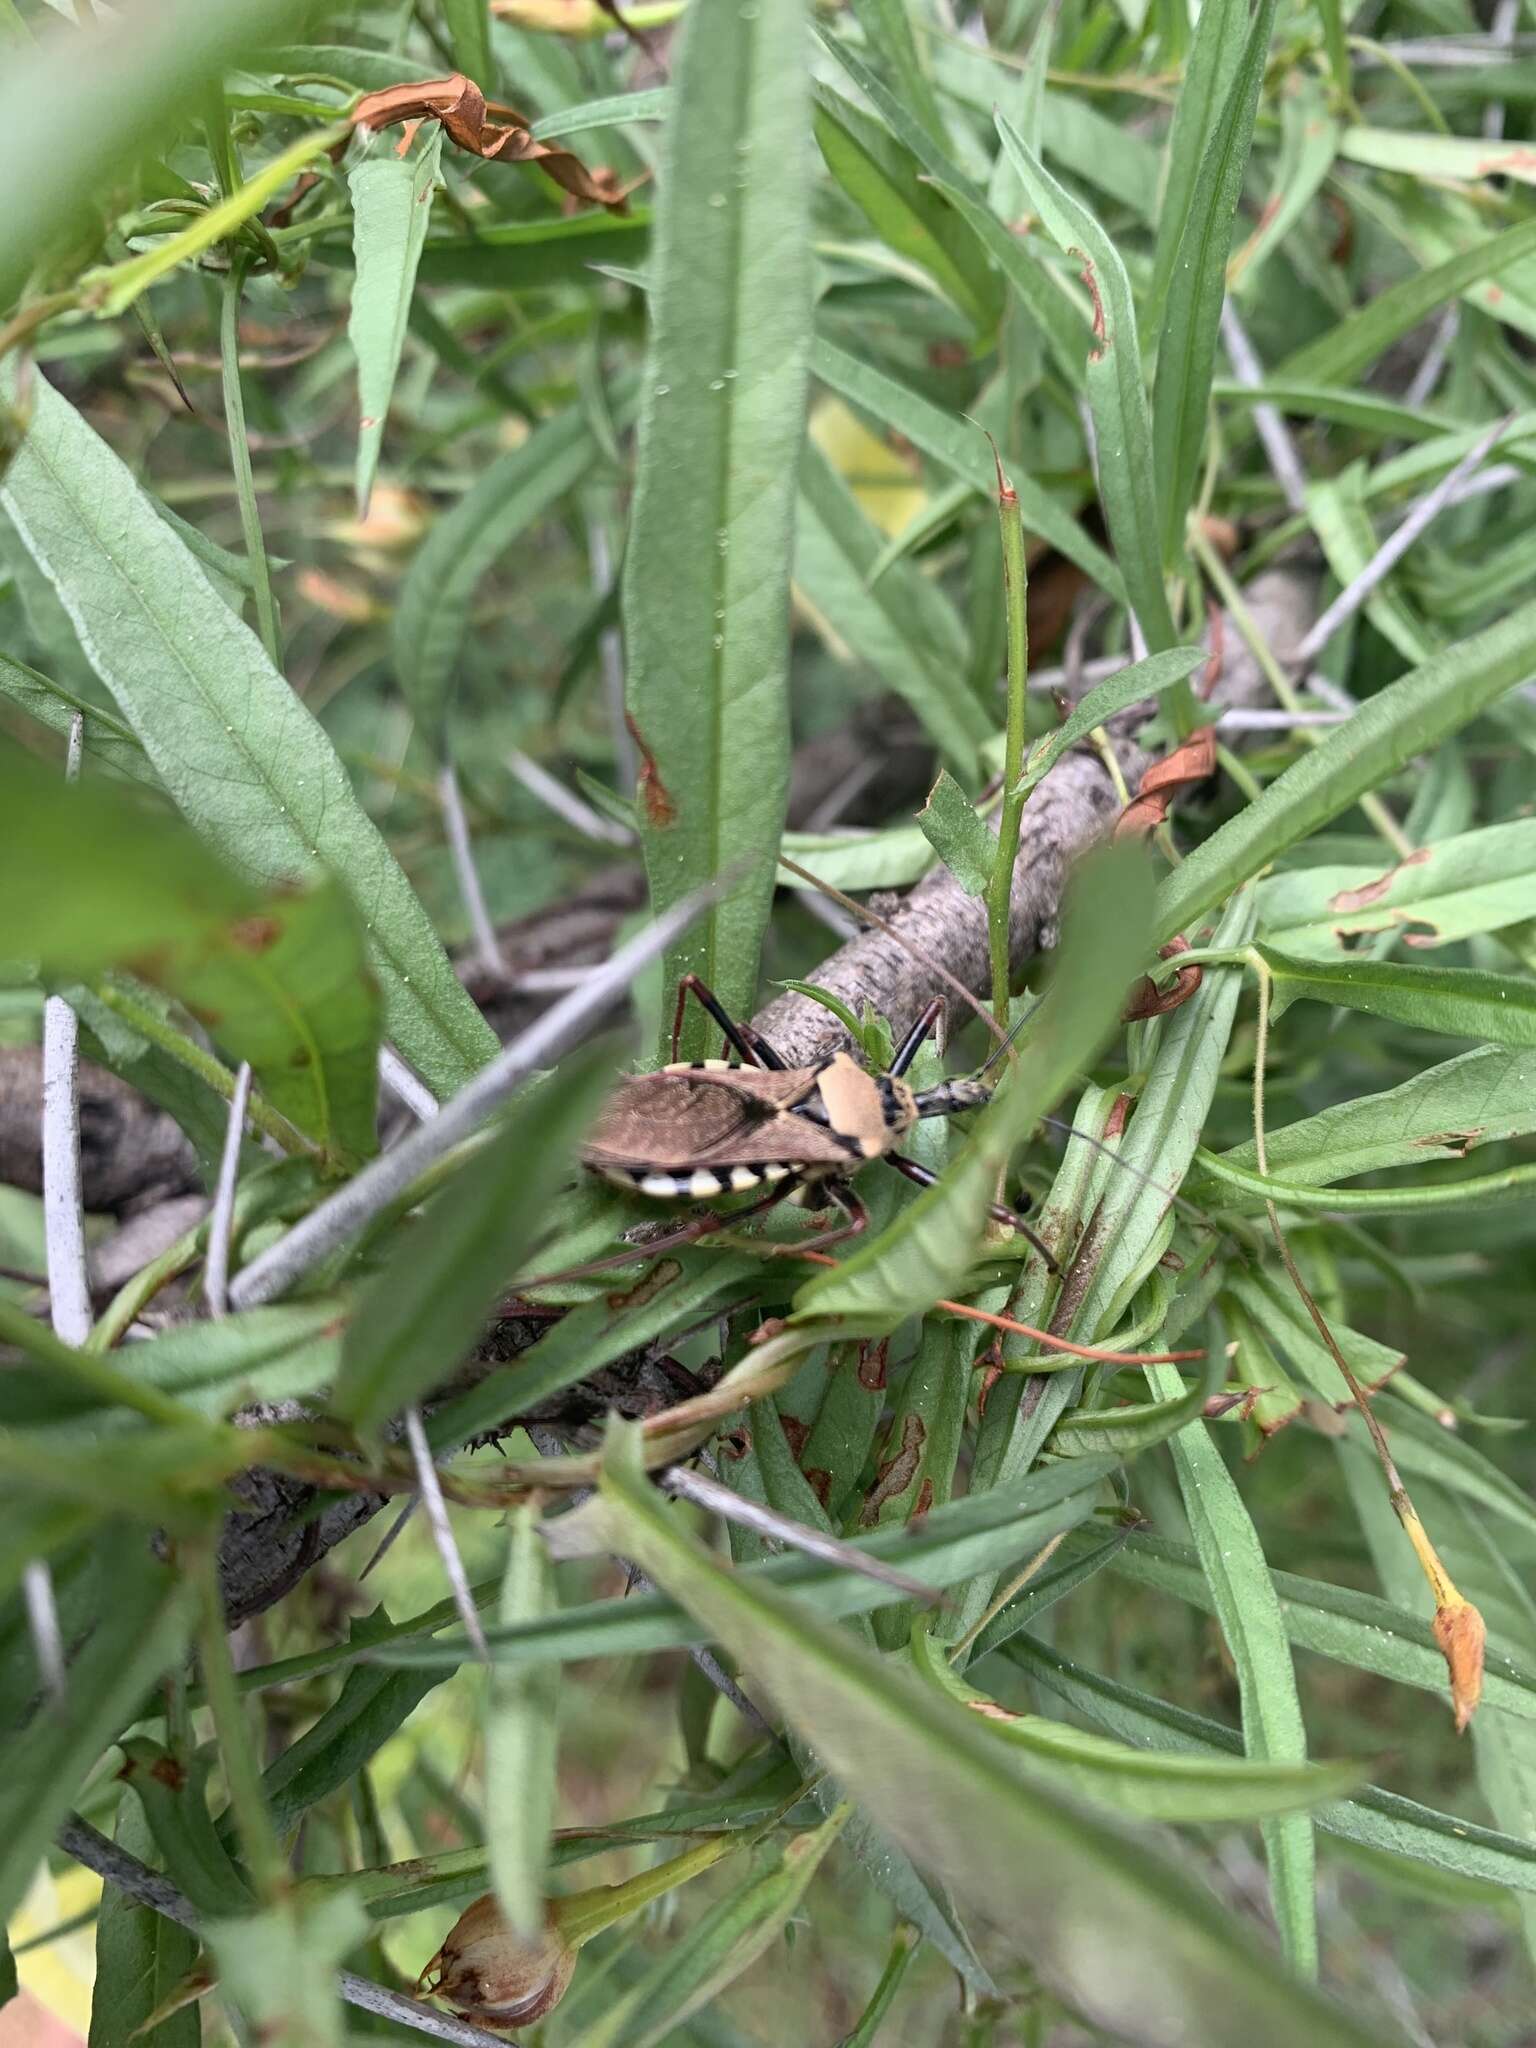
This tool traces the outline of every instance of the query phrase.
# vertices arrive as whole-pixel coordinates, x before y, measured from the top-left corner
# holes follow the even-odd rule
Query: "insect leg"
[[[905,1074],[944,1009],[943,998],[935,998],[924,1009],[894,1053],[889,1072],[897,1078]]]
[[[764,1244],[760,1248],[775,1255],[799,1257],[812,1252],[818,1252],[859,1234],[867,1227],[869,1219],[867,1210],[859,1197],[846,1182],[829,1180],[820,1184],[821,1191],[842,1211],[846,1220],[839,1226],[791,1244]]]
[[[672,1058],[677,1058],[686,998],[690,993],[723,1032],[728,1043],[747,1065],[782,1070],[784,1063],[765,1040],[748,1025],[739,1025],[731,1018],[710,988],[698,977],[690,973],[680,978],[672,1032]]]
[[[988,1212],[993,1219],[1004,1223],[1024,1237],[1043,1259],[1052,1274],[1060,1271],[1058,1263],[1043,1241],[1023,1221],[1020,1213],[1000,1204],[990,1204]],[[887,1163],[919,1186],[930,1187],[937,1183],[939,1176],[918,1162],[900,1154],[886,1153],[884,1157]]]
[[[726,1216],[710,1210],[701,1211],[674,1229],[574,1267],[516,1282],[518,1292],[586,1276],[630,1261],[662,1255],[717,1232],[723,1231],[780,1203],[790,1195],[800,1183],[792,1177],[773,1186],[764,1197]]]

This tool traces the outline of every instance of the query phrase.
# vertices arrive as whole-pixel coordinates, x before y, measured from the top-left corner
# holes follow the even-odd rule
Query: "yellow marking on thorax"
[[[829,1126],[837,1134],[855,1141],[865,1159],[878,1157],[888,1148],[889,1134],[877,1081],[848,1054],[839,1051],[818,1077],[819,1092],[827,1111]]]

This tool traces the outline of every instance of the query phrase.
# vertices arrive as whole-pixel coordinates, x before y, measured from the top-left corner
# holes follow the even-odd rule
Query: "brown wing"
[[[734,1165],[846,1163],[849,1151],[830,1131],[788,1111],[814,1089],[817,1070],[691,1069],[632,1077],[622,1082],[599,1117],[582,1151],[591,1166],[672,1171]]]

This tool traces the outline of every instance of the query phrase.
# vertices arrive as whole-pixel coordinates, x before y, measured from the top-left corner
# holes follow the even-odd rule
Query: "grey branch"
[[[58,1844],[68,1855],[159,1915],[197,1933],[197,1917],[189,1901],[172,1884],[75,1814],[59,1830]],[[505,2038],[440,2012],[416,2000],[349,1971],[337,1972],[340,1995],[347,2004],[392,2019],[404,2026],[460,2048],[506,2048]]]

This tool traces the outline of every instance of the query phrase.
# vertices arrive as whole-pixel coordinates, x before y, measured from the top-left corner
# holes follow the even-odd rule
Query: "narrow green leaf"
[[[1341,587],[1351,584],[1373,558],[1379,544],[1365,498],[1365,464],[1352,462],[1336,476],[1311,482],[1306,491],[1305,512],[1330,568]],[[1409,663],[1422,664],[1434,651],[1435,640],[1414,614],[1394,575],[1373,589],[1362,607],[1364,614]]]
[[[1360,1174],[1466,1156],[1474,1148],[1536,1131],[1536,1060],[1530,1053],[1489,1044],[1427,1069],[1393,1089],[1352,1099],[1266,1134],[1266,1153],[1271,1174],[1289,1183],[1324,1188]],[[1219,1155],[1221,1165],[1244,1171],[1256,1171],[1256,1147],[1251,1140]],[[1210,1199],[1212,1190],[1198,1171],[1185,1186],[1190,1199],[1200,1205]],[[1223,1204],[1251,1212],[1262,1205],[1259,1198],[1235,1202],[1224,1194]]]
[[[1299,2038],[1330,2048],[1381,2040],[1292,1979],[1178,1870],[1036,1779],[1019,1774],[972,1716],[745,1574],[729,1575],[687,1536],[644,1480],[632,1447],[616,1436],[605,1461],[601,1492],[612,1517],[615,1545],[679,1598],[773,1696],[833,1776],[1016,1953],[1022,1943],[1040,1975],[1097,2026],[1161,2048],[1186,2042],[1188,2013],[1200,2012],[1210,2043],[1287,2048]],[[1106,1929],[1102,1944],[1084,1936],[1094,1926]]]
[[[159,782],[140,743],[125,724],[111,712],[87,702],[13,656],[0,651],[0,692],[42,725],[67,740],[77,713],[83,715],[82,742],[88,759],[150,789],[159,789]]]
[[[803,0],[762,0],[750,19],[726,8],[690,9],[675,66],[673,111],[665,131],[635,494],[624,578],[628,708],[644,751],[641,834],[654,907],[660,912],[701,882],[731,874],[732,884],[665,959],[666,981],[697,971],[736,1015],[753,1009],[761,939],[770,908],[788,779],[788,605],[794,481],[804,422],[807,356],[812,325],[809,108]],[[683,1056],[702,1055],[708,1027],[699,1013],[685,1025]]]
[[[519,291],[561,284],[594,288],[594,271],[602,267],[633,267],[645,262],[651,239],[651,217],[644,208],[635,207],[623,217],[604,210],[525,221],[494,222],[470,235],[433,237],[424,251],[418,274],[423,283],[502,291]],[[344,267],[351,263],[348,244],[324,242],[316,252],[324,262]]]
[[[1499,276],[1536,253],[1536,220],[1529,220],[1472,243],[1433,268],[1423,270],[1372,298],[1367,306],[1345,319],[1316,341],[1290,354],[1273,372],[1284,381],[1347,384],[1393,344],[1450,299],[1474,285]]]
[[[389,1034],[432,1086],[444,1094],[461,1085],[496,1048],[493,1035],[456,979],[424,911],[377,829],[362,810],[327,735],[269,662],[256,636],[219,600],[185,545],[159,518],[125,466],[70,405],[40,378],[33,381],[34,414],[27,439],[6,476],[0,498],[63,601],[103,678],[171,796],[194,826],[242,873],[266,882],[290,883],[328,867],[364,918],[371,960],[381,982]]]
[[[603,98],[556,110],[534,121],[530,131],[538,140],[552,140],[598,129],[642,121],[660,121],[666,119],[671,105],[671,91],[665,87],[654,87]]]
[[[815,88],[814,132],[829,172],[873,226],[882,243],[915,268],[925,271],[948,300],[984,335],[995,329],[1001,298],[994,276],[969,239],[955,236],[947,198],[923,182],[913,158],[885,128],[828,87]]]
[[[1216,118],[1206,129],[1208,137],[1192,187],[1165,294],[1152,294],[1161,315],[1153,420],[1153,461],[1157,481],[1163,565],[1172,570],[1183,555],[1186,518],[1198,485],[1230,251],[1274,25],[1276,0],[1259,0],[1238,67]]]
[[[1270,193],[1260,212],[1258,225],[1235,257],[1228,276],[1233,289],[1249,296],[1269,259],[1295,231],[1336,160],[1341,123],[1330,109],[1326,88],[1319,79],[1296,68],[1280,84],[1281,149],[1272,166]]]
[[[102,1750],[139,1711],[144,1694],[185,1649],[192,1624],[196,1593],[153,1557],[144,1532],[125,1529],[91,1632],[68,1666],[66,1700],[60,1705],[42,1698],[27,1728],[7,1740],[8,1771],[0,1792],[0,1919],[8,1919],[31,1884],[38,1862]]]
[[[976,430],[864,360],[818,336],[811,350],[811,370],[816,378],[888,428],[894,430],[990,502],[995,497],[996,481],[992,456]],[[1113,563],[1060,504],[1015,464],[1010,463],[1010,478],[1018,495],[1024,528],[1050,543],[1118,602],[1124,602],[1124,586]]]
[[[126,1761],[120,1777],[137,1796],[168,1876],[201,1914],[236,1914],[250,1910],[254,1902],[251,1890],[217,1832],[208,1808],[206,1789],[212,1758],[194,1758],[186,1768],[156,1742],[130,1735],[120,1745]]]
[[[1117,1020],[1125,990],[1144,954],[1143,913],[1149,883],[1141,854],[1124,848],[1083,864],[1068,902],[1056,971],[1019,1063],[1007,1074],[945,1178],[905,1207],[890,1227],[843,1259],[837,1268],[807,1282],[796,1296],[795,1322],[836,1318],[843,1334],[883,1334],[956,1288],[978,1245],[979,1233],[1002,1169],[1042,1113],[1062,1095]]]
[[[402,585],[393,623],[393,657],[396,674],[425,738],[440,758],[446,750],[446,726],[473,599],[480,582],[528,529],[546,516],[559,499],[576,488],[601,454],[587,412],[577,405],[537,427],[522,445],[497,459],[456,504],[437,519],[414,557]],[[626,387],[616,399],[616,411],[627,415],[630,393]]]
[[[1370,1785],[1351,1798],[1315,1809],[1313,1819],[1321,1830],[1415,1862],[1528,1892],[1536,1889],[1536,1846]],[[1060,1697],[1068,1706],[1128,1741],[1165,1753],[1170,1745],[1178,1752],[1236,1759],[1241,1755],[1241,1736],[1222,1724],[1125,1685],[1061,1657],[1029,1635],[1012,1640],[1004,1652],[1009,1661]]]
[[[988,887],[996,842],[964,792],[945,769],[941,771],[916,819],[921,832],[968,895],[979,898]]]
[[[432,1202],[420,1220],[402,1225],[405,1241],[364,1294],[344,1339],[342,1361],[331,1403],[333,1411],[368,1436],[452,1371],[472,1343],[490,1304],[547,1223],[549,1203],[601,1093],[603,1076],[592,1066],[550,1080],[513,1106],[495,1137]]]
[[[1113,716],[1133,704],[1156,697],[1190,678],[1208,659],[1204,649],[1172,649],[1131,665],[1093,688],[1077,704],[1067,719],[1032,746],[1019,787],[1029,791],[1036,787],[1067,750]]]
[[[1007,1710],[961,1679],[926,1628],[913,1630],[912,1647],[917,1669],[930,1683],[977,1714],[983,1728],[1019,1755],[1021,1762],[1101,1805],[1139,1818],[1189,1824],[1258,1819],[1319,1805],[1356,1785],[1364,1773],[1355,1763],[1280,1764],[1244,1757],[1207,1758],[1161,1744],[1153,1751],[1095,1735],[1060,1720]],[[1025,1665],[1025,1657],[1012,1652],[1033,1647],[1026,1636],[1010,1646],[1010,1660]]]
[[[490,97],[495,97],[496,76],[491,51],[491,38],[488,0],[442,0],[444,19],[455,64]]]
[[[347,1785],[397,1731],[429,1692],[449,1674],[445,1670],[409,1671],[383,1669],[367,1661],[353,1661],[337,1698],[268,1767],[262,1776],[262,1791],[279,1834],[294,1829],[310,1809]],[[370,1614],[351,1618],[346,1647],[356,1659],[366,1659],[373,1645],[392,1636],[393,1625],[382,1606]]]
[[[1073,1527],[1092,1513],[1100,1483],[1113,1467],[1107,1458],[1066,1461],[1029,1474],[1005,1492],[952,1501],[911,1525],[892,1525],[857,1536],[854,1547],[926,1584],[945,1586],[988,1565],[998,1567],[1030,1555],[1059,1531]],[[648,1593],[587,1603],[514,1628],[491,1627],[486,1633],[494,1661],[507,1664],[598,1657],[690,1645],[705,1636],[685,1610],[663,1594]],[[793,1553],[770,1558],[750,1571],[754,1580],[792,1592],[806,1604],[831,1617],[865,1614],[904,1596],[885,1582]],[[456,1620],[451,1600],[401,1625],[369,1648],[369,1657],[380,1664],[437,1667],[461,1664],[472,1654],[467,1640],[427,1641],[427,1636]],[[345,1661],[331,1650],[270,1668],[260,1683],[280,1683]]]
[[[610,2007],[598,2024],[582,2033],[586,2048],[653,2048],[677,2038],[676,2032],[692,2014],[706,2008],[780,1937],[848,1820],[847,1808],[837,1809],[819,1829],[790,1838],[768,1869],[753,1876],[708,1909],[680,1943],[659,1957],[634,1988]]]
[[[1446,1696],[1449,1690],[1444,1657],[1426,1620],[1375,1596],[1273,1569],[1271,1576],[1290,1643],[1379,1677]],[[1172,1594],[1206,1612],[1215,1612],[1214,1596],[1193,1545],[1137,1533],[1110,1560],[1110,1568],[1119,1575]],[[1524,1669],[1492,1647],[1485,1668],[1483,1706],[1536,1723],[1536,1673]]]
[[[1097,435],[1101,501],[1131,602],[1151,652],[1167,651],[1176,640],[1161,573],[1151,426],[1130,285],[1120,254],[1095,217],[1053,178],[1004,117],[998,117],[998,132],[1034,208],[1062,252],[1080,257],[1094,306],[1093,343],[1087,362],[1087,387]]]
[[[115,1886],[105,1885],[97,1921],[89,2048],[115,2048],[132,2039],[139,2048],[200,2048],[203,2027],[196,2005],[188,2005],[144,2032],[145,2024],[192,1970],[199,1950],[194,1934],[139,1903]],[[154,1843],[146,1821],[132,1801],[119,1806],[115,1835],[118,1847],[142,1860],[154,1857]]]
[[[545,1875],[556,1806],[559,1665],[496,1666],[490,1677],[486,1715],[487,1835],[497,1898],[514,1932],[531,1937],[542,1932],[545,1921]],[[558,1611],[538,1508],[526,1505],[514,1510],[497,1619],[507,1629],[537,1623]]]
[[[1517,1047],[1536,1046],[1536,980],[1469,969],[1449,969],[1403,962],[1364,959],[1316,960],[1290,956],[1266,944],[1257,948],[1270,968],[1279,1012],[1296,1000],[1314,1000],[1386,1017],[1418,1029]]]
[[[1146,308],[1149,325],[1157,326],[1173,279],[1174,269],[1209,142],[1218,130],[1244,50],[1249,24],[1244,0],[1216,0],[1200,9],[1168,135],[1151,285]]]
[[[429,223],[443,137],[441,124],[431,123],[426,141],[408,160],[397,156],[391,144],[353,166],[348,175],[353,209],[354,280],[347,333],[358,364],[359,430],[355,487],[359,519],[365,518],[377,469],[386,419],[401,357],[420,255]]]
[[[942,589],[913,563],[892,563],[875,583],[871,574],[881,546],[880,536],[847,485],[815,444],[807,441],[802,453],[794,570],[796,591],[841,643],[907,701],[936,744],[963,773],[974,773],[980,744],[992,733],[993,722],[966,683],[966,646],[963,626]]]
[[[1413,949],[1425,950],[1523,921],[1536,901],[1536,819],[1516,819],[1433,841],[1392,867],[1327,864],[1273,876],[1259,886],[1260,932],[1289,951],[1332,957],[1349,949],[1351,939],[1364,932],[1399,932]]]
[[[1528,603],[1491,627],[1437,656],[1366,701],[1354,716],[1267,786],[1262,795],[1199,846],[1160,887],[1154,937],[1159,944],[1181,932],[1241,883],[1383,782],[1416,755],[1427,752],[1496,701],[1507,689],[1536,672],[1536,603]]]

